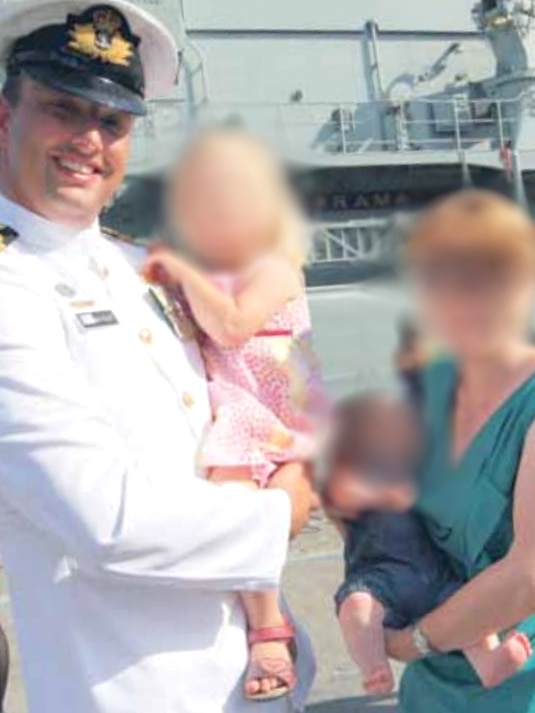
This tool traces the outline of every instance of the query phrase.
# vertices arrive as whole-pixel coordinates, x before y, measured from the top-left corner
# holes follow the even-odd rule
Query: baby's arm
[[[289,300],[297,296],[303,288],[301,274],[288,262],[281,258],[274,257],[264,261],[238,295],[229,295],[215,285],[209,276],[180,256],[166,250],[154,252],[150,257],[143,271],[149,279],[155,279],[168,284],[181,284],[192,311],[200,327],[218,344],[228,347],[238,345],[246,341],[262,329],[270,317],[275,312]]]

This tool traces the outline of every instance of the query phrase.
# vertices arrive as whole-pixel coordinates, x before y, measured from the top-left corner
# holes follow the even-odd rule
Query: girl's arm
[[[516,482],[514,498],[514,542],[506,557],[491,566],[464,586],[445,603],[425,617],[419,624],[435,650],[444,652],[465,649],[492,633],[507,630],[535,612],[535,528],[533,524],[535,505],[535,425],[531,426],[526,440]],[[407,661],[417,659],[418,655],[412,644],[410,628],[399,632],[390,632],[388,642],[389,652],[392,657]]]
[[[289,300],[297,296],[303,288],[302,278],[298,270],[292,267],[290,263],[281,258],[274,257],[265,261],[238,295],[229,295],[215,285],[209,277],[182,257],[168,251],[158,251],[150,256],[144,270],[146,275],[159,278],[164,284],[176,283],[182,286],[192,311],[199,325],[215,342],[225,347],[236,346],[246,341],[262,329],[272,314]]]

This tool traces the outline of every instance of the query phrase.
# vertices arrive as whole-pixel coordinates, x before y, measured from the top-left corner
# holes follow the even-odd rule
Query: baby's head
[[[305,259],[305,223],[283,169],[270,150],[256,137],[240,129],[229,128],[206,131],[192,142],[171,177],[167,195],[167,218],[172,233],[197,260],[214,269],[227,270],[241,270],[266,253],[281,250],[301,268]]]
[[[352,397],[340,403],[335,410],[334,424],[326,459],[326,481],[324,485],[325,504],[331,512],[350,519],[370,510],[406,510],[413,504],[416,488],[415,475],[422,447],[419,421],[412,407],[397,397],[380,393],[372,393],[365,395]]]

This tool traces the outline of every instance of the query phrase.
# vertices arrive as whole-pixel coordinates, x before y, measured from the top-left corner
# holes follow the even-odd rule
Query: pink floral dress
[[[200,336],[200,344],[207,370],[214,420],[206,435],[200,454],[201,466],[206,469],[217,467],[250,467],[252,477],[264,487],[277,467],[287,462],[308,460],[314,457],[318,446],[321,423],[328,410],[328,400],[322,385],[319,362],[313,349],[311,325],[305,289],[298,297],[288,302],[273,315],[262,331],[240,346],[228,348],[220,346],[204,333]],[[239,291],[240,279],[228,276],[217,280],[217,285],[233,294]]]

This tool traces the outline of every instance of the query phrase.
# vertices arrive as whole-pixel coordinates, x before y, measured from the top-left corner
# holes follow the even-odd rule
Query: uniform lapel
[[[172,297],[168,291],[159,286],[148,286],[148,294],[153,303],[153,305],[165,320],[178,339],[186,343],[196,339],[196,330],[194,325],[184,311]]]
[[[210,416],[206,379],[201,355],[195,340],[188,331],[186,322],[182,322],[172,308],[172,304],[159,291],[155,291],[143,282],[129,265],[125,264],[123,271],[120,265],[109,266],[107,278],[109,292],[121,315],[121,321],[135,333],[155,365],[174,390],[195,434],[199,435],[203,431]]]

